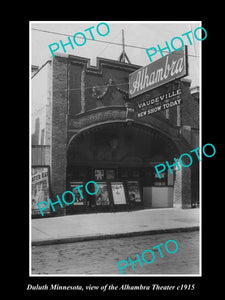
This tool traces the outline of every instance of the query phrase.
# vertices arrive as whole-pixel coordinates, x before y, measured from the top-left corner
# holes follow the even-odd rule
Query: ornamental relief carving
[[[69,117],[68,128],[70,130],[78,130],[83,129],[88,126],[98,124],[102,122],[109,121],[135,121],[144,125],[151,126],[167,134],[172,137],[177,136],[177,129],[173,128],[166,123],[159,119],[154,117],[150,117],[145,120],[136,119],[135,115],[134,110],[130,104],[125,107],[120,109],[116,108],[107,108],[107,110],[94,111],[92,112],[89,111],[88,114],[83,114],[79,116],[73,117]]]
[[[115,120],[126,120],[126,108],[123,109],[125,110],[110,110],[95,112],[92,113],[84,116],[76,117],[76,119],[69,118],[69,129],[80,129],[88,126],[91,125],[106,121]]]

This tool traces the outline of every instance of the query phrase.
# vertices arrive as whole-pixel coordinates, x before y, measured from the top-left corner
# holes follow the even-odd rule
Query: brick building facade
[[[84,193],[84,199],[77,200],[73,205],[66,206],[62,209],[59,204],[55,205],[56,212],[49,211],[51,215],[63,215],[67,214],[104,211],[118,211],[126,209],[136,209],[164,207],[177,207],[188,208],[198,205],[199,165],[197,159],[193,158],[193,165],[188,168],[181,167],[181,170],[174,170],[172,175],[167,170],[160,181],[155,175],[154,165],[168,161],[174,163],[173,159],[199,146],[199,94],[197,89],[190,89],[191,80],[183,79],[177,80],[148,92],[147,96],[152,98],[175,89],[181,89],[182,99],[182,105],[161,111],[142,118],[138,118],[136,108],[138,103],[144,99],[142,94],[130,100],[128,96],[128,75],[141,67],[140,66],[108,59],[97,58],[97,66],[90,66],[90,59],[69,55],[57,55],[45,63],[32,77],[32,166],[38,167],[49,166],[50,195],[52,202],[56,201],[56,195],[61,195],[67,190],[71,190],[75,186],[92,180],[99,183],[99,193],[93,196]]]

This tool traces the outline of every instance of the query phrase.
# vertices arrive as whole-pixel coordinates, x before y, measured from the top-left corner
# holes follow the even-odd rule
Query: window
[[[154,186],[158,186],[158,187],[162,186],[166,186],[167,182],[166,173],[165,171],[160,173],[161,178],[159,178],[157,173],[155,170],[154,182]]]
[[[40,145],[44,145],[44,141],[45,129],[42,129],[41,132],[41,136]]]

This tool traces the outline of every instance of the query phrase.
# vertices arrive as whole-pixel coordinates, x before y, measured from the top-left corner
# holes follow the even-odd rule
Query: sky
[[[84,33],[88,39],[84,45],[79,47],[75,45],[73,50],[70,45],[66,46],[67,54],[90,58],[91,65],[96,65],[96,58],[98,57],[117,60],[122,52],[122,45],[114,45],[106,42],[122,44],[122,29],[124,30],[125,44],[125,51],[131,63],[136,65],[145,66],[151,63],[145,49],[152,47],[157,47],[158,43],[164,49],[166,40],[170,46],[171,38],[180,37],[185,32],[192,31],[196,28],[201,26],[201,21],[179,22],[126,22],[115,22],[104,20],[102,21],[72,22],[40,22],[34,21],[30,22],[30,64],[41,67],[44,63],[52,57],[51,53],[48,46],[53,43],[59,43],[59,39],[68,44],[68,38],[66,36],[45,32],[35,30],[35,29],[60,33],[64,33],[72,36],[78,32]],[[182,37],[184,44],[188,45],[188,65],[189,75],[185,77],[191,80],[191,87],[200,86],[201,44],[205,41],[199,41],[190,34],[193,45],[189,44],[187,37]],[[97,25],[102,22],[107,23],[110,30],[106,36],[100,36],[96,30]],[[95,39],[103,42],[92,41],[89,31],[83,30],[94,26],[93,33]],[[154,61],[162,57],[159,52],[152,57]],[[106,32],[105,26],[101,25],[100,29],[102,33]],[[56,53],[64,53],[61,47]],[[174,45],[177,47],[181,46],[177,41]],[[82,43],[82,39],[77,39],[78,43]],[[141,47],[142,48],[129,47],[131,46]]]

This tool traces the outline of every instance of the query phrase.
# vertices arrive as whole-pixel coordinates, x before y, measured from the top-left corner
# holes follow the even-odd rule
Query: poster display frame
[[[98,192],[94,195],[95,197],[95,206],[97,207],[101,206],[105,206],[105,207],[110,205],[110,194],[108,185],[107,181],[96,181],[96,184],[97,182],[99,188]],[[100,194],[99,192],[101,191],[100,189],[102,188],[101,185],[105,185],[102,187],[106,187],[107,195],[107,199],[108,197],[107,202],[105,199],[103,199],[100,201],[101,200],[97,198],[103,195],[103,193]],[[106,203],[104,202],[106,201]],[[105,191],[104,192],[105,194]]]
[[[85,206],[87,201],[86,196],[85,190],[84,188],[84,183],[85,182],[76,180],[72,180],[70,181],[69,182],[69,188],[71,192],[75,195],[75,200],[73,204],[72,202],[72,206]],[[79,189],[74,190],[72,189],[81,185],[82,185],[83,185],[83,187],[79,188],[82,190],[83,200],[82,198],[78,190]],[[77,201],[81,199],[83,201]],[[78,195],[79,197],[79,198],[77,197]],[[72,185],[73,182],[73,187]]]
[[[142,194],[139,180],[127,180],[126,184],[127,186],[127,192],[130,204],[131,203],[142,203]],[[139,198],[141,200],[136,201],[136,197],[135,200],[132,200],[131,198],[129,186],[130,183],[136,184],[138,188]]]
[[[34,208],[34,200],[36,204],[41,202],[44,201],[45,201],[49,203],[48,199],[51,198],[52,193],[51,189],[50,174],[50,166],[48,165],[32,165],[31,168],[31,191],[30,208],[30,212],[32,217],[39,216],[41,216],[41,213],[37,205],[36,206],[36,208]],[[46,171],[42,170],[41,174],[45,172],[47,171],[47,176],[42,176],[42,174],[40,180],[39,178],[37,184],[44,180],[44,178],[47,178],[47,182],[48,187],[47,188],[48,190],[46,194],[44,190],[39,190],[39,192],[36,188],[36,193],[35,193],[33,185],[34,185],[32,178],[35,174],[33,174],[32,175],[33,169],[42,169],[40,168],[46,169]],[[50,203],[48,209],[45,210],[45,214],[46,216],[52,213]],[[37,192],[40,194],[37,197]],[[35,198],[36,196],[38,199],[37,201]],[[44,196],[43,193],[40,192],[44,192]]]
[[[127,199],[126,195],[125,186],[123,181],[113,181],[111,182],[110,183],[110,184],[112,192],[113,204],[116,205],[127,205]],[[121,200],[119,201],[118,202],[119,198],[119,197],[115,197],[115,195],[122,195],[120,194],[122,193],[119,194],[119,190],[117,188],[117,192],[115,193],[116,190],[113,188],[115,185],[119,186],[119,184],[122,188],[121,192],[124,192],[123,193],[123,197],[121,198],[120,199],[124,200],[121,203]]]

